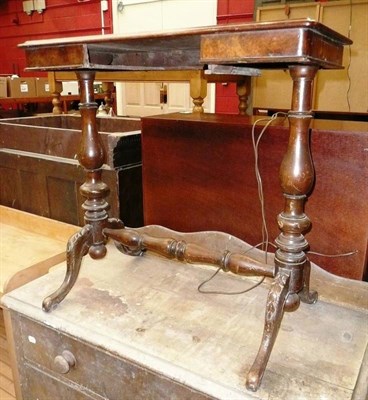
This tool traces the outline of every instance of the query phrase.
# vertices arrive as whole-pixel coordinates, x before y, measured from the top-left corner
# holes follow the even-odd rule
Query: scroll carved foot
[[[51,311],[54,308],[65,298],[76,282],[80,269],[82,259],[87,253],[92,241],[92,233],[93,229],[91,225],[87,225],[82,228],[82,230],[73,235],[69,240],[67,246],[67,271],[62,285],[53,293],[44,299],[42,306],[43,310],[47,312]]]
[[[303,289],[298,293],[300,298],[302,302],[309,304],[313,304],[317,302],[318,298],[318,293],[315,291],[310,291],[310,274],[311,268],[310,261],[306,260],[304,267],[303,278]]]
[[[290,276],[286,273],[280,270],[277,274],[273,282],[267,299],[264,331],[260,347],[255,360],[248,374],[246,382],[246,386],[248,390],[256,391],[259,387],[268,361],[279,330],[283,315],[285,300],[287,296],[289,288],[289,282]]]

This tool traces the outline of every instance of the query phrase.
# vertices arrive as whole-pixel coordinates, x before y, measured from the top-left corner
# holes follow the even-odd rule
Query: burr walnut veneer
[[[208,263],[236,273],[267,276],[273,278],[266,304],[265,325],[259,352],[247,375],[246,384],[247,388],[254,391],[258,389],[279,330],[284,311],[292,311],[298,308],[300,301],[313,304],[317,299],[317,293],[309,291],[310,264],[304,251],[309,245],[302,234],[310,228],[310,222],[304,211],[304,203],[314,184],[314,169],[309,147],[309,127],[312,119],[311,104],[314,77],[320,68],[342,68],[343,45],[349,45],[351,41],[321,24],[311,21],[287,21],[210,27],[172,32],[121,37],[107,35],[96,37],[63,39],[47,41],[27,42],[23,45],[29,70],[64,71],[76,70],[81,92],[82,141],[78,158],[80,163],[86,170],[86,181],[81,187],[81,193],[86,199],[83,205],[86,226],[68,242],[67,272],[62,286],[43,301],[44,311],[49,311],[62,301],[76,282],[82,258],[88,253],[93,259],[103,258],[106,254],[106,237],[114,238],[120,250],[132,255],[141,255],[147,250],[152,250],[170,258],[175,258],[182,261]],[[231,252],[226,249],[211,249],[171,238],[157,238],[142,230],[137,231],[125,229],[121,220],[109,218],[107,196],[110,188],[101,180],[101,170],[106,156],[96,128],[96,113],[97,105],[94,100],[93,85],[96,71],[194,70],[205,69],[209,64],[288,69],[293,81],[293,94],[289,115],[289,142],[280,167],[281,188],[284,195],[284,209],[278,216],[278,222],[281,232],[275,241],[278,247],[273,265],[253,260],[245,255]]]

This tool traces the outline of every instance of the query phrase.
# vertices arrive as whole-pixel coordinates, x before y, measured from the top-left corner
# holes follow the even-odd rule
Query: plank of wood
[[[15,396],[14,396],[11,394],[5,391],[0,387],[0,399],[3,400],[16,400]]]
[[[9,354],[7,352],[1,351],[0,354],[0,362],[1,362],[9,366],[11,365],[10,362]]]
[[[14,397],[15,397],[15,393],[13,381],[2,375],[0,375],[0,388],[10,395]]]
[[[13,374],[11,369],[8,365],[1,361],[0,362],[0,375],[1,375],[5,377],[9,380],[13,382]]]
[[[46,218],[19,210],[16,210],[8,207],[0,206],[0,218],[1,224],[11,225],[11,226],[20,228],[32,233],[40,234],[51,237],[56,240],[65,241],[65,238],[67,238],[74,234],[79,228],[75,226],[58,221]]]
[[[0,337],[0,347],[1,351],[7,351],[8,347],[8,343],[7,342],[6,337]]]
[[[76,232],[79,228],[75,226],[63,223],[6,207],[0,205],[0,233],[0,295],[32,280],[48,272],[49,268],[65,259],[66,244],[69,237]]]

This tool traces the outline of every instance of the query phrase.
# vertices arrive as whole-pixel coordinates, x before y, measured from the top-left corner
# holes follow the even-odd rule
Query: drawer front
[[[101,349],[89,345],[26,318],[20,317],[19,322],[23,346],[23,355],[26,361],[56,377],[64,379],[71,383],[77,384],[107,399],[125,399],[129,400],[140,399],[201,400],[213,398],[165,377],[133,362],[119,358]],[[74,355],[75,365],[66,373],[62,374],[55,371],[54,359],[66,350]]]
[[[23,400],[68,400],[66,399],[75,400],[101,400],[101,397],[91,396],[79,390],[79,387],[75,385],[73,387],[33,367],[28,365],[24,365],[22,390],[23,394]]]

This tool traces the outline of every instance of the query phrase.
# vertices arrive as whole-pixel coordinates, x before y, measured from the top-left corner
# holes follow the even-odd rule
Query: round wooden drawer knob
[[[70,351],[66,350],[64,351],[63,351],[61,355],[56,356],[54,360],[54,370],[58,372],[64,374],[68,373],[72,367],[74,367],[76,363],[76,360],[74,356]]]

